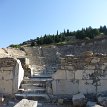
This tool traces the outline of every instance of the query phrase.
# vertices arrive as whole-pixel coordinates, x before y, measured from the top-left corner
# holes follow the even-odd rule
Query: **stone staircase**
[[[38,77],[24,78],[24,79],[19,90],[17,94],[15,94],[16,97],[29,98],[30,97],[39,98],[43,98],[47,100],[49,100],[49,97],[47,93],[46,86],[46,82],[49,81],[53,80],[49,77],[42,77],[44,76],[40,77],[42,76]]]
[[[27,56],[30,60],[30,64],[33,65],[33,64],[38,65],[43,65],[44,61],[43,63],[44,59],[43,61],[44,58],[41,52],[41,51],[40,47],[24,47],[24,51],[26,52]]]
[[[27,55],[27,56],[30,60],[31,69],[32,69],[31,77],[27,78],[24,78],[24,79],[18,92],[18,93],[15,94],[16,97],[29,98],[29,97],[38,98],[44,98],[49,100],[50,97],[48,96],[47,87],[47,83],[50,81],[52,81],[52,77],[51,79],[52,74],[56,71],[57,68],[55,64],[53,63],[55,59],[54,58],[53,56],[49,55],[49,54],[46,49],[45,51],[39,47],[24,47],[25,52]],[[52,53],[52,50],[49,49],[49,51],[51,54],[55,54],[56,53]],[[51,58],[49,57],[53,57],[53,59]],[[46,59],[46,63],[45,61]]]
[[[32,70],[32,75],[33,73],[32,77],[51,77],[53,73],[55,73],[58,67],[59,66],[53,65],[49,65],[45,66],[47,65],[40,66],[36,65],[33,65],[31,66]]]

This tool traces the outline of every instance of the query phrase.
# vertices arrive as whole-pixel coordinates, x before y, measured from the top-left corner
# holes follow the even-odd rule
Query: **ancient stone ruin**
[[[58,104],[62,107],[70,106],[66,105],[69,101],[71,105],[78,106],[96,107],[99,106],[107,107],[107,45],[106,47],[107,40],[105,39],[100,40],[96,41],[92,41],[89,43],[81,43],[81,45],[76,45],[54,46],[46,46],[48,47],[43,46],[39,47],[40,46],[34,47],[22,47],[20,51],[20,49],[8,48],[4,48],[0,49],[0,92],[1,96],[7,98],[5,97],[9,96],[13,97],[18,100],[24,99],[33,100],[44,103],[42,105],[42,107],[45,102],[45,106],[49,107],[49,103],[51,105]]]
[[[64,95],[68,94],[69,95],[73,95],[78,93],[89,94],[96,94],[107,91],[107,59],[107,55],[99,54],[94,54],[91,52],[87,52],[77,57],[70,55],[66,55],[65,57],[61,58],[61,64],[60,69],[56,70],[58,71],[53,74],[52,89],[53,87],[53,94]]]
[[[9,57],[5,58],[0,58],[0,94],[7,95],[14,95],[19,89],[19,88],[24,76],[24,71],[22,67],[21,62],[19,60],[12,58],[8,58]]]

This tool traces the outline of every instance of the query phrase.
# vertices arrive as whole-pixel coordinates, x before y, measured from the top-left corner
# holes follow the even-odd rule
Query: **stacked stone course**
[[[8,58],[0,58],[0,94],[7,95],[12,95],[17,92],[20,86],[22,79],[23,81],[24,71],[19,60],[12,58],[6,57]]]
[[[96,94],[107,91],[107,55],[98,54],[94,54],[91,52],[87,52],[77,57],[75,56],[69,55],[62,58],[61,59],[61,65],[59,70],[54,74],[53,75],[53,80],[54,78],[52,85],[53,83],[53,94],[60,94],[64,95],[68,94],[71,95],[79,93],[79,92],[85,94],[92,94],[90,93]]]

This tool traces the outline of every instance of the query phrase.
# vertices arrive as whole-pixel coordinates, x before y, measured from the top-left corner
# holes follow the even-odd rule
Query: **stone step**
[[[31,89],[29,90],[37,90],[41,88],[42,89],[46,87],[22,87],[21,89],[27,90]],[[19,88],[19,90],[20,90],[20,89]]]
[[[42,74],[43,75],[44,74],[43,71],[39,71],[41,72],[33,72],[33,75],[41,75]]]
[[[43,74],[41,75],[45,74],[43,75],[51,74],[55,73],[51,70],[50,71],[46,70],[48,71],[43,71],[35,72],[34,70],[33,74],[36,75],[38,75]]]
[[[31,76],[34,77],[45,78],[51,78],[53,76],[48,74],[47,76],[47,74],[43,75],[45,74],[41,75],[35,75]]]
[[[44,83],[30,83],[26,84],[21,84],[22,88],[24,86],[36,86],[34,87],[39,86],[44,86],[46,84]]]
[[[23,94],[21,93],[28,94],[33,94],[31,93],[38,94],[45,94],[46,92],[46,90],[42,90],[38,89],[40,90],[28,90],[18,91],[18,94]]]
[[[41,87],[41,89],[39,86],[38,88],[30,89],[25,89],[21,88],[17,91],[19,92],[32,91],[46,91],[46,89]]]
[[[22,93],[26,94],[45,94],[47,92],[45,91],[26,91]]]
[[[42,81],[40,82],[47,81],[51,81],[53,79],[51,78],[27,78],[29,79],[24,79],[23,82],[39,82]]]
[[[36,85],[38,84],[34,85],[28,84],[30,85],[22,85],[21,88],[26,89],[39,89],[41,86],[41,88],[45,88],[47,86],[43,85],[39,85],[41,84]]]
[[[23,84],[33,84],[31,85],[36,84],[41,84],[42,83],[43,84],[47,82],[45,81],[23,81],[22,85]]]
[[[14,95],[17,97],[27,97],[25,98],[30,97],[42,97],[48,99],[49,99],[48,95],[46,94],[40,94],[28,93],[22,93],[18,94],[18,93]]]

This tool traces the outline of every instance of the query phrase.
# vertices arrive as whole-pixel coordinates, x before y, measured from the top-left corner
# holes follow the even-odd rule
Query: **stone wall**
[[[9,47],[7,48],[3,48],[3,49],[5,52],[6,53],[10,56],[13,57],[17,58],[21,57],[25,57],[26,55],[26,53],[18,48],[13,48]]]
[[[45,66],[47,70],[47,71],[49,71],[48,69],[50,69],[53,67],[56,67],[57,70],[57,66],[59,63],[59,57],[62,56],[62,57],[66,55],[71,54],[77,56],[84,52],[85,51],[93,51],[93,53],[100,53],[107,54],[107,38],[105,37],[103,38],[101,38],[93,40],[88,41],[84,41],[71,45],[56,46],[50,45],[52,46],[44,46],[28,47],[24,47],[25,53],[28,55],[25,57],[28,57],[30,61],[30,65],[35,65],[40,66],[47,65]],[[53,70],[49,70],[51,71]]]
[[[37,71],[41,72],[44,72],[48,74],[49,73],[50,74],[56,70],[58,62],[58,58],[56,53],[57,53],[56,47],[52,46],[48,47],[42,47],[36,46],[38,47],[24,47],[24,49],[27,55],[27,57],[29,60],[29,64],[30,64],[32,69],[33,69],[34,72],[39,72]]]
[[[87,53],[83,53],[81,56],[77,56],[79,57],[69,55],[62,58],[61,59],[61,63],[60,70],[59,68],[55,74],[53,74],[53,80],[52,84],[53,94],[56,95],[71,95],[79,93],[88,94],[94,93],[93,94],[104,92],[107,92],[107,55],[98,54],[94,54],[94,56],[92,52],[85,52]]]
[[[57,57],[56,53],[57,53],[56,47],[53,46],[49,47],[42,47],[36,46],[38,47],[24,47],[25,52],[27,53],[27,57],[29,58],[31,66],[32,65],[52,65],[57,63]]]
[[[12,72],[15,72],[14,78],[12,79],[14,79],[14,83],[12,84],[16,85],[14,87],[14,90],[15,88],[14,93],[16,93],[20,87],[22,80],[23,82],[24,72],[24,68],[23,70],[22,65],[20,61],[21,60],[17,60],[16,67],[15,65],[15,70]]]
[[[11,94],[12,96],[12,94],[17,92],[19,88],[20,84],[23,79],[23,76],[24,72],[22,67],[20,61],[13,58],[0,58],[0,93],[1,93],[5,95]]]
[[[81,54],[79,53],[83,53],[85,51],[93,51],[95,53],[100,53],[107,54],[107,38],[101,38],[103,39],[94,40],[86,41],[72,45],[70,45],[58,46],[58,52],[61,53],[62,56],[69,54],[77,55],[77,56]]]

